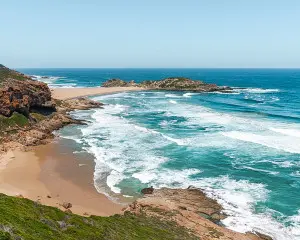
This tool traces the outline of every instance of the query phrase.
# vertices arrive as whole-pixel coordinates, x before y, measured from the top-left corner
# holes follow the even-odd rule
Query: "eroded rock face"
[[[193,232],[197,236],[201,239],[210,240],[264,240],[269,238],[261,234],[250,233],[244,234],[235,232],[218,225],[219,221],[227,217],[222,212],[222,207],[214,200],[209,198],[199,189],[191,187],[187,189],[170,189],[166,188],[158,189],[153,189],[152,194],[146,194],[144,197],[137,200],[124,210],[129,211],[137,215],[142,214],[157,217],[163,220],[176,222],[179,225],[187,228]]]
[[[15,129],[16,132],[12,134],[6,134],[0,138],[0,153],[8,151],[10,149],[26,149],[27,147],[34,146],[46,143],[54,137],[53,132],[54,130],[58,130],[64,126],[71,124],[85,124],[85,122],[73,118],[67,113],[74,110],[81,110],[95,108],[99,108],[104,104],[85,98],[80,98],[78,99],[72,99],[64,101],[52,100],[56,105],[56,111],[48,116],[44,116],[44,119],[36,123],[32,123],[25,128],[21,128]]]
[[[157,90],[180,91],[188,91],[201,92],[228,91],[232,90],[231,88],[227,87],[222,87],[218,86],[215,84],[211,84],[205,83],[201,81],[196,80],[192,80],[188,78],[178,77],[174,77],[172,78],[168,78],[158,81],[144,81],[138,84],[133,81],[129,82],[124,81],[119,79],[112,79],[102,84],[103,87],[130,87],[134,86],[148,89]]]
[[[11,116],[14,111],[19,112],[27,116],[31,107],[43,107],[43,106],[47,107],[48,102],[51,101],[51,92],[47,84],[33,80],[29,77],[25,75],[9,69],[1,65],[0,68],[0,114],[6,116],[6,117]]]

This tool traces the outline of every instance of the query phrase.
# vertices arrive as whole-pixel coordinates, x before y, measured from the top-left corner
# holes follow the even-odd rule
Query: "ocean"
[[[25,74],[36,75],[36,78],[46,82],[52,87],[94,87],[111,78],[118,78],[139,82],[143,80],[157,80],[167,77],[181,76],[216,84],[234,87],[233,93],[203,93],[148,91],[121,93],[92,97],[92,99],[106,103],[104,109],[72,112],[72,116],[90,121],[86,126],[68,126],[59,131],[61,137],[71,139],[76,149],[75,154],[87,152],[93,155],[96,165],[94,175],[94,183],[97,190],[117,200],[121,195],[129,199],[138,195],[141,189],[148,186],[160,187],[185,188],[191,185],[201,188],[211,197],[219,201],[228,217],[221,222],[229,228],[240,232],[257,231],[267,234],[278,240],[293,239],[300,239],[300,69],[17,69]]]

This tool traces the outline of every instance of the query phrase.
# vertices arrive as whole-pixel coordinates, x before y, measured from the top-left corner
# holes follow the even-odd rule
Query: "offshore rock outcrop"
[[[140,83],[136,83],[133,81],[127,82],[120,79],[111,79],[101,85],[104,87],[132,87],[134,86],[152,90],[157,90],[178,91],[182,91],[205,92],[214,92],[218,91],[223,92],[231,91],[232,89],[230,87],[218,86],[215,84],[209,84],[202,81],[192,80],[188,78],[180,77],[174,77],[156,81],[144,81]]]
[[[157,189],[152,189],[152,193],[149,192],[149,188],[142,192],[147,192],[143,197],[138,199],[126,208],[124,211],[128,211],[137,215],[144,214],[148,216],[157,217],[165,221],[173,221],[179,225],[189,229],[190,231],[201,239],[210,240],[272,240],[272,238],[259,233],[248,233],[244,234],[235,232],[223,227],[219,224],[222,219],[227,218],[222,212],[223,208],[214,200],[206,196],[200,189],[190,187],[187,189],[171,189],[167,188]]]
[[[52,108],[54,107],[51,103],[51,92],[47,84],[33,80],[29,77],[13,70],[9,69],[2,65],[0,65],[0,114],[7,117],[11,116],[14,112],[18,112],[23,114],[28,117],[29,115],[30,108],[35,107],[48,107]]]

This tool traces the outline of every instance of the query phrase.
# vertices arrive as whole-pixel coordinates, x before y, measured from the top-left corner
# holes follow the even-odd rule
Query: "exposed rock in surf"
[[[152,187],[142,189],[141,192],[141,193],[146,194],[152,194],[154,190],[155,189],[151,186]]]
[[[144,81],[138,84],[133,81],[129,82],[124,81],[119,79],[111,79],[101,85],[104,87],[130,87],[134,86],[153,90],[158,90],[179,91],[183,91],[204,92],[213,92],[218,91],[223,92],[233,90],[229,87],[222,87],[218,86],[215,84],[211,84],[205,83],[202,81],[196,80],[192,80],[188,78],[180,77],[171,77],[162,80],[156,81]]]
[[[153,190],[151,194],[145,194],[143,198],[138,199],[127,208],[125,210],[133,213],[137,215],[144,214],[151,216],[160,218],[161,220],[172,221],[176,222],[179,225],[189,229],[201,239],[212,240],[218,239],[221,240],[264,240],[268,239],[267,236],[259,234],[249,233],[244,234],[235,232],[224,227],[219,224],[222,219],[226,218],[226,215],[222,213],[223,208],[214,200],[208,197],[199,189],[190,186],[188,189],[170,189],[166,188],[158,189],[147,188]]]

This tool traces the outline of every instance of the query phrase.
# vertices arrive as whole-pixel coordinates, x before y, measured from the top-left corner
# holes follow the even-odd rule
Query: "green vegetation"
[[[33,118],[38,122],[39,122],[47,118],[45,115],[35,112],[31,113],[30,112],[30,116]]]
[[[13,70],[9,70],[11,69],[5,67],[4,65],[0,64],[0,88],[2,84],[2,83],[8,79],[13,78],[11,79],[21,80],[25,80],[29,78],[24,75]]]
[[[116,215],[109,217],[97,217],[99,216],[84,217],[64,212],[56,208],[41,205],[37,203],[27,199],[12,197],[0,194],[0,240],[17,239],[30,239],[35,240],[42,239],[52,240],[63,239],[94,240],[98,239],[117,240],[127,240],[136,239],[140,240],[147,239],[156,240],[167,239],[198,239],[191,235],[183,228],[178,226],[171,222],[161,221],[156,218],[143,216],[136,216],[128,212],[124,216],[120,215]]]
[[[15,112],[14,112],[11,117],[7,117],[0,115],[0,132],[1,132],[13,129],[17,127],[24,127],[28,125],[29,125],[29,120],[23,115],[19,113]]]

